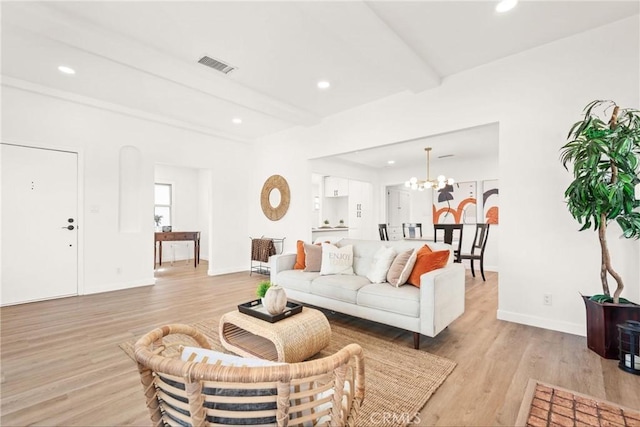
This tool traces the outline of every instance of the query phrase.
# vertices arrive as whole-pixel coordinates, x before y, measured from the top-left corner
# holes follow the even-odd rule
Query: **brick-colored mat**
[[[613,403],[601,400],[558,387],[530,380],[516,422],[516,426],[539,427],[548,427],[552,426],[571,427],[593,426],[600,427],[640,427],[640,411],[622,407]]]

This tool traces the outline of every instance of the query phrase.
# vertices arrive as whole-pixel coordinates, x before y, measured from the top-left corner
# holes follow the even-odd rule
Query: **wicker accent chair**
[[[231,366],[181,360],[178,348],[182,345],[196,345],[201,348],[212,349],[207,338],[190,325],[174,324],[158,328],[141,337],[136,343],[134,349],[142,384],[153,426],[176,426],[185,425],[198,426],[251,424],[287,426],[300,425],[354,425],[364,397],[364,363],[362,347],[351,343],[331,356],[305,362],[264,366]],[[174,335],[165,345],[162,340],[170,335]]]

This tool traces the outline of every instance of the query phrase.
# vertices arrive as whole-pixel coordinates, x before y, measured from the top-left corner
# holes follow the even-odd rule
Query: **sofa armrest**
[[[274,255],[270,257],[270,279],[272,283],[276,283],[274,280],[278,273],[285,270],[292,270],[295,264],[297,253],[285,253],[287,254]]]
[[[427,336],[434,337],[458,317],[464,313],[465,305],[465,267],[459,263],[453,263],[441,268],[421,275],[420,302],[421,333]]]

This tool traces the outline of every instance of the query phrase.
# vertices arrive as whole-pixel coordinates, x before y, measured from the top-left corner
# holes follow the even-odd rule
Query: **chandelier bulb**
[[[426,189],[433,189],[433,190],[445,188],[448,185],[452,185],[455,181],[451,178],[447,178],[443,175],[439,175],[436,180],[431,180],[430,175],[430,155],[431,147],[425,148],[427,156],[427,178],[425,181],[416,179],[416,177],[412,177],[410,180],[405,182],[405,187],[410,188],[414,190],[424,191]]]

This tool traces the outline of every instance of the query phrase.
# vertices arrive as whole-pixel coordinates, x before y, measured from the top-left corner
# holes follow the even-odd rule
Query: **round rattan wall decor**
[[[278,221],[285,215],[288,209],[290,201],[290,191],[286,179],[279,175],[271,175],[265,182],[262,188],[261,195],[261,207],[266,217],[273,221]]]

